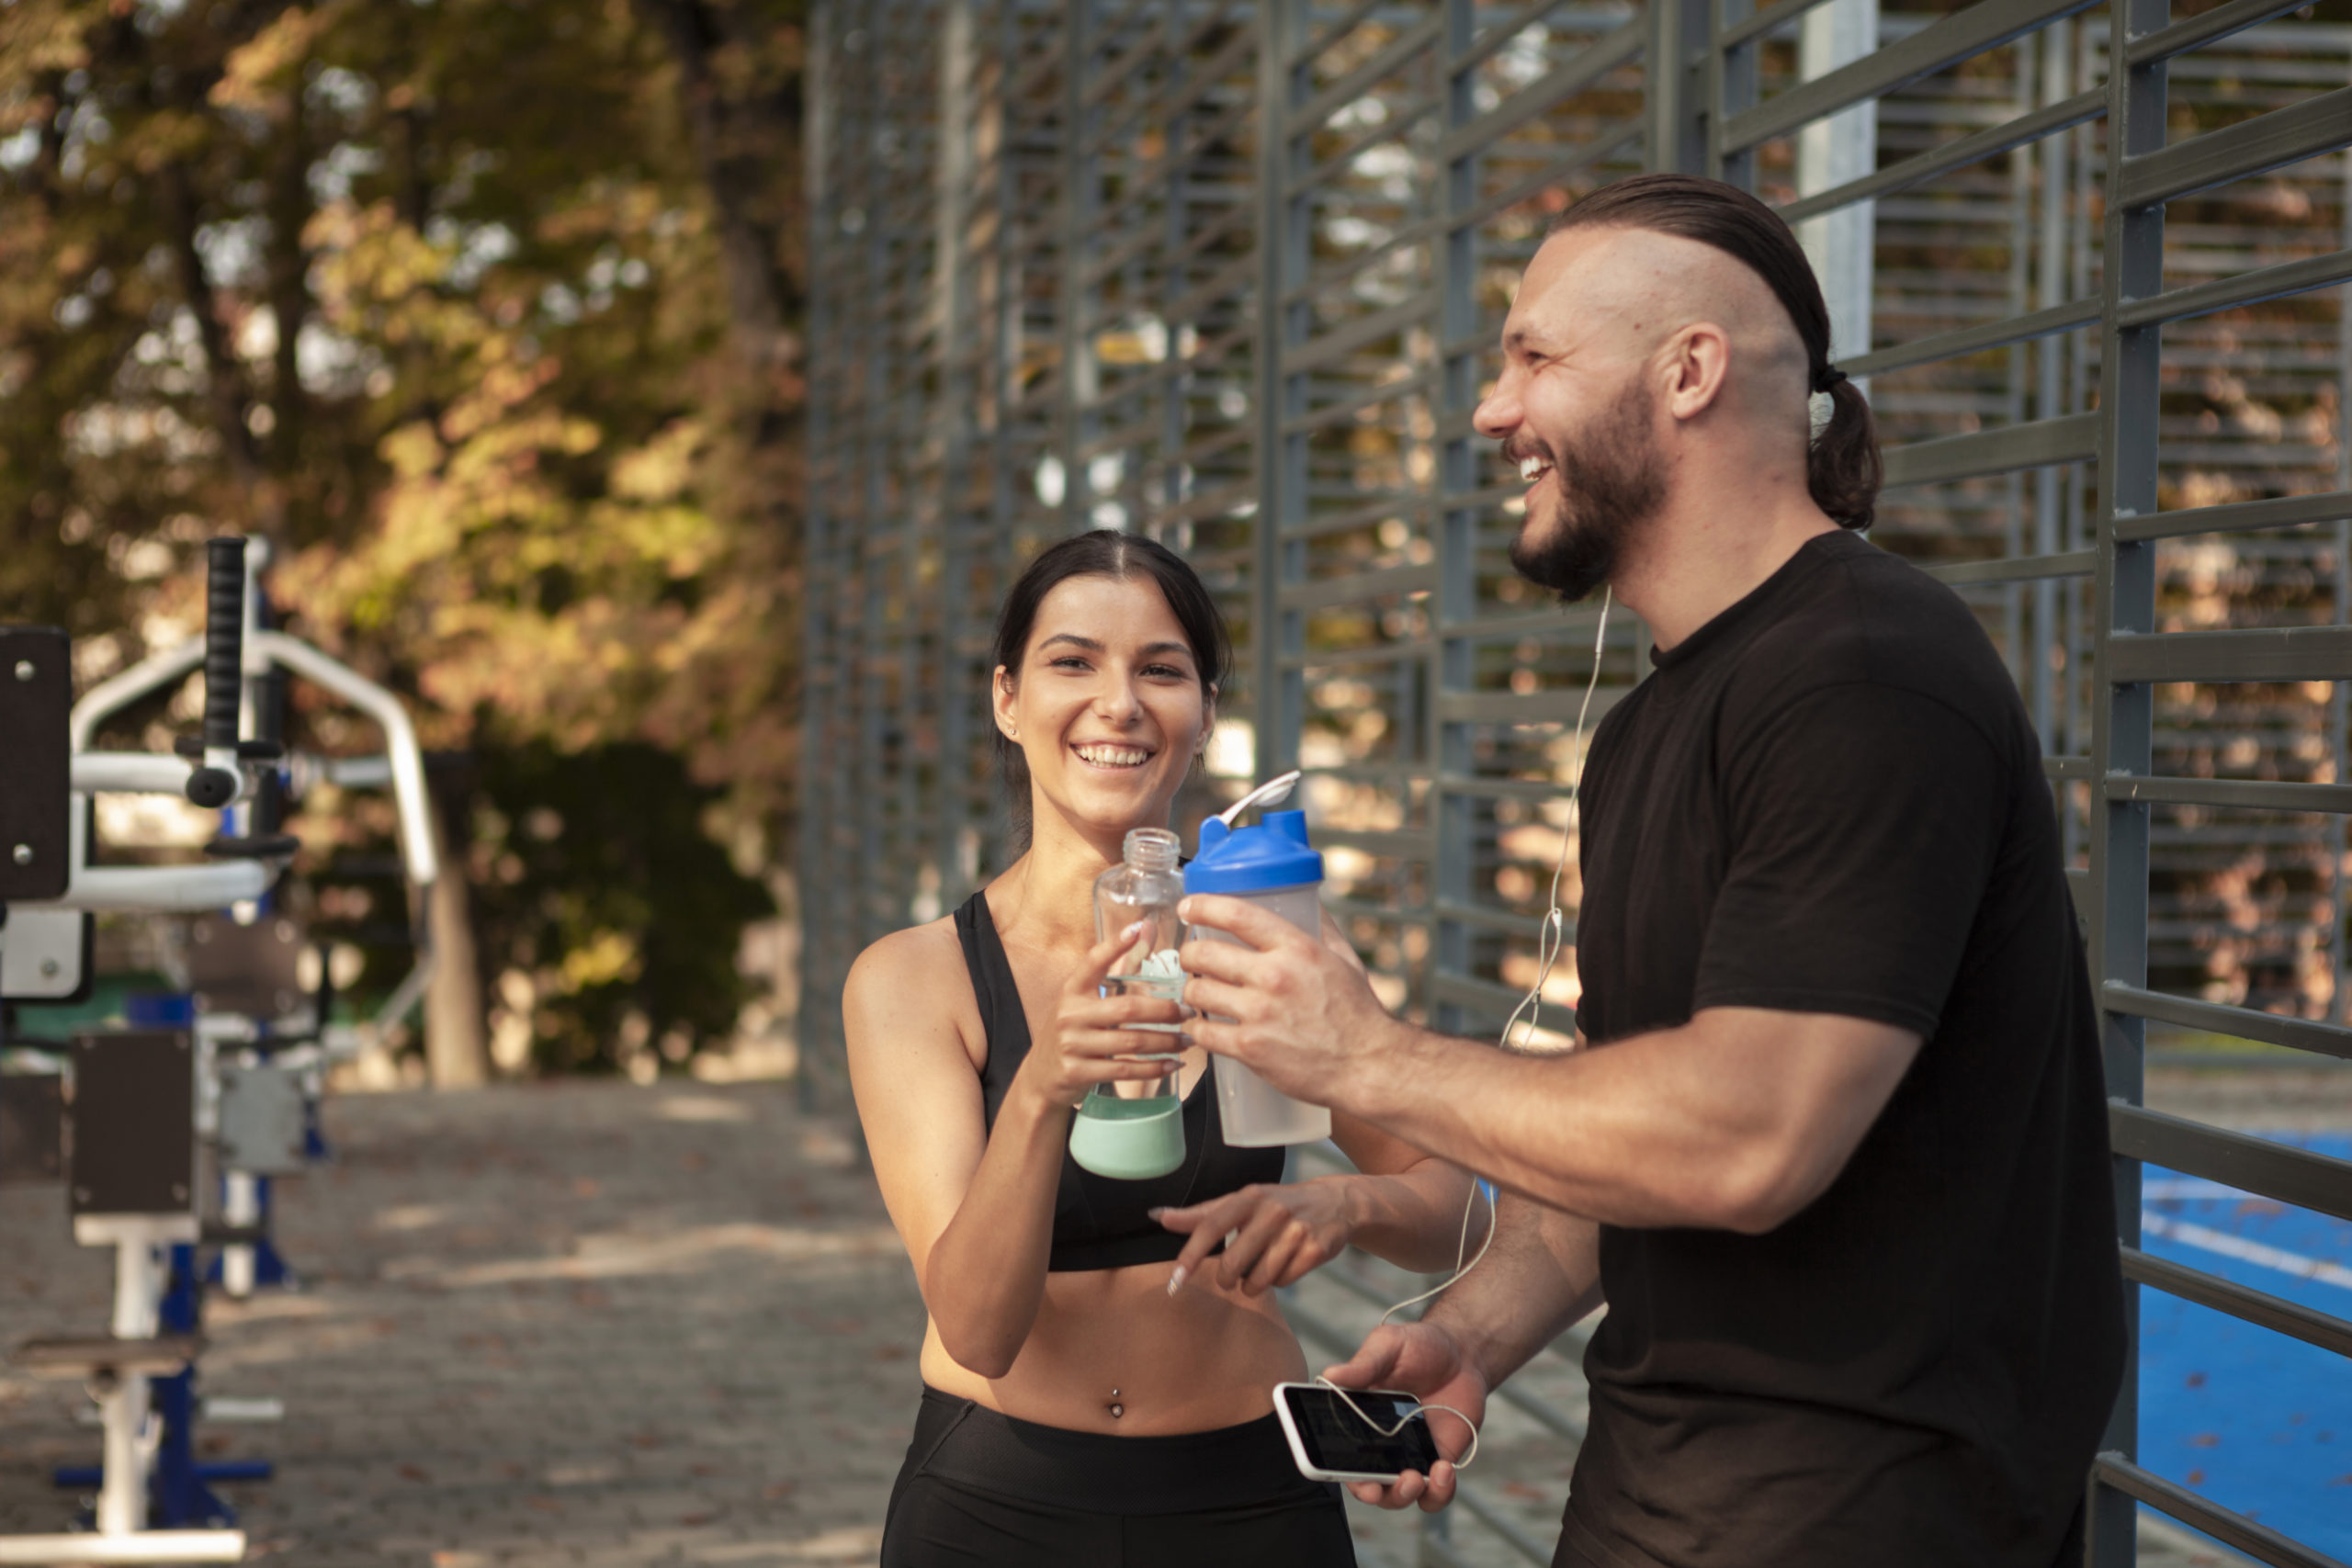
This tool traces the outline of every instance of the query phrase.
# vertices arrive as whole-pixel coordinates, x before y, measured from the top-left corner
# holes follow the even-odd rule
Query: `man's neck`
[[[1838,529],[1804,491],[1784,486],[1746,490],[1727,484],[1681,485],[1628,547],[1611,581],[1615,597],[1644,617],[1660,651],[1678,645],[1775,574],[1809,540]]]

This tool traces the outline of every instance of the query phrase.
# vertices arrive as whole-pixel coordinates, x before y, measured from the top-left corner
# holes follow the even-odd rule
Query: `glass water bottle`
[[[1099,877],[1093,891],[1096,939],[1103,941],[1142,920],[1145,925],[1116,961],[1104,987],[1107,995],[1145,994],[1180,1002],[1185,979],[1177,958],[1183,933],[1175,909],[1185,890],[1179,864],[1179,838],[1168,829],[1142,828],[1130,830],[1124,842],[1125,861]],[[1155,1057],[1167,1070],[1157,1077],[1095,1084],[1072,1120],[1071,1155],[1080,1167],[1097,1175],[1122,1179],[1147,1179],[1172,1173],[1183,1164],[1185,1147],[1178,1076],[1181,1024],[1139,1022],[1130,1028],[1169,1034],[1170,1052]]]

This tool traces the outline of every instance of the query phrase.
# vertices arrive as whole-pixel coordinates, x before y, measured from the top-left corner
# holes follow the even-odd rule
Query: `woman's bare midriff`
[[[1254,1298],[1217,1287],[1207,1266],[1171,1298],[1166,1290],[1173,1263],[1152,1263],[1109,1269],[1049,1274],[1035,1325],[1008,1375],[989,1381],[956,1363],[927,1324],[920,1370],[927,1384],[1018,1418],[1053,1427],[1116,1435],[1149,1436],[1202,1431],[1253,1421],[1271,1413],[1272,1384],[1304,1377],[1304,1354],[1271,1293]]]

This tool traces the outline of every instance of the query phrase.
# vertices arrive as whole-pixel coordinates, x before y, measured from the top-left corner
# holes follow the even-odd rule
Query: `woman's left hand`
[[[1171,1295],[1204,1263],[1219,1242],[1230,1236],[1222,1254],[1212,1262],[1219,1285],[1253,1296],[1294,1282],[1336,1257],[1348,1246],[1354,1224],[1346,1177],[1330,1177],[1292,1185],[1253,1184],[1204,1204],[1159,1210],[1156,1216],[1165,1227],[1191,1237],[1179,1257],[1168,1288]]]

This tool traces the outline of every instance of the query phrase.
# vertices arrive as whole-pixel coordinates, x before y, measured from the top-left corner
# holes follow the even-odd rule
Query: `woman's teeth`
[[[1520,466],[1521,476],[1523,481],[1532,483],[1549,471],[1552,465],[1541,457],[1532,456],[1522,460]]]
[[[1152,753],[1148,750],[1123,747],[1098,745],[1082,745],[1074,748],[1079,757],[1093,765],[1110,767],[1127,767],[1139,766],[1149,759]]]

